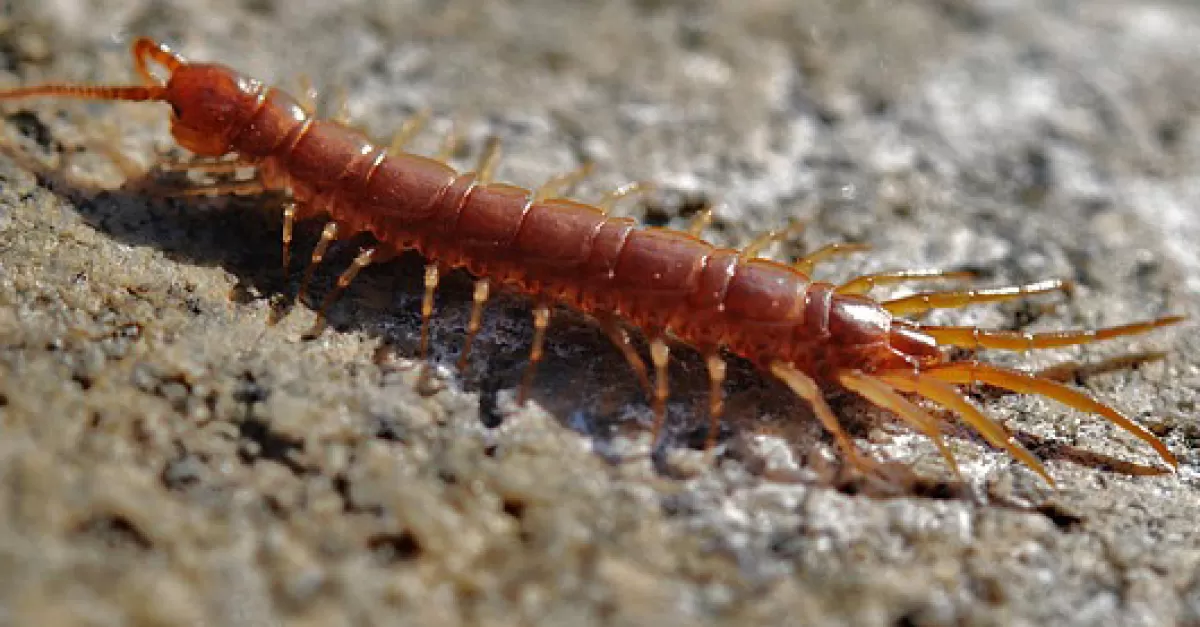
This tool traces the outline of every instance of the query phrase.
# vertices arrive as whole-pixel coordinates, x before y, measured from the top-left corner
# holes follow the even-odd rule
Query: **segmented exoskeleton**
[[[1170,466],[1177,459],[1156,436],[1112,408],[1053,380],[976,361],[950,361],[943,347],[1020,350],[1077,345],[1146,331],[1182,320],[1179,316],[1097,330],[1032,333],[921,325],[897,317],[974,303],[997,302],[1066,288],[1066,282],[1053,280],[999,289],[924,292],[879,303],[865,295],[873,287],[915,280],[965,278],[966,272],[904,271],[859,276],[839,285],[811,280],[813,265],[830,256],[861,249],[854,245],[829,245],[788,266],[756,257],[760,250],[786,233],[769,233],[740,250],[715,247],[696,236],[710,215],[704,211],[689,232],[637,226],[632,219],[608,216],[612,203],[638,190],[637,184],[616,190],[595,206],[558,197],[582,172],[562,176],[532,191],[492,181],[499,150],[491,143],[475,172],[459,173],[442,161],[402,151],[414,127],[406,126],[387,149],[340,122],[320,120],[292,96],[220,65],[190,63],[164,46],[143,37],[132,46],[135,65],[145,84],[133,86],[42,85],[0,92],[0,99],[41,96],[167,102],[172,108],[172,132],[179,145],[201,158],[236,156],[236,161],[196,161],[191,167],[215,170],[233,164],[255,166],[255,180],[217,186],[209,192],[284,190],[291,196],[283,211],[283,264],[288,267],[294,223],[301,220],[328,218],[305,275],[304,286],[332,242],[368,231],[376,243],[361,251],[320,306],[320,317],[362,269],[414,248],[427,258],[420,353],[425,356],[434,295],[442,273],[460,267],[477,277],[462,364],[479,327],[482,310],[494,286],[518,290],[534,298],[534,341],[521,399],[540,357],[553,305],[570,306],[594,317],[625,355],[653,400],[655,442],[666,415],[668,335],[695,347],[705,358],[711,381],[709,447],[713,443],[723,408],[724,350],[742,356],[787,385],[808,404],[853,465],[867,470],[871,464],[840,426],[823,395],[831,388],[846,389],[891,412],[932,439],[956,474],[956,461],[941,438],[939,422],[911,398],[925,399],[953,411],[993,445],[1002,448],[1053,484],[1043,465],[1004,429],[970,403],[956,385],[979,382],[1021,393],[1039,394],[1086,412],[1097,413],[1149,444]],[[628,327],[638,328],[649,340],[653,380],[626,332]],[[150,69],[153,62],[170,74],[161,82]]]

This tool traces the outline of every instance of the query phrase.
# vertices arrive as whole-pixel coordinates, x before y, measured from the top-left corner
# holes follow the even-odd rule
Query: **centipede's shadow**
[[[281,268],[279,205],[264,197],[156,198],[135,185],[113,190],[91,189],[67,182],[61,175],[18,159],[22,166],[34,171],[41,183],[69,200],[83,222],[125,245],[154,248],[178,263],[222,268],[237,279],[229,297],[244,302],[283,296],[290,301],[298,291],[299,265],[286,275]],[[649,404],[620,353],[595,326],[576,313],[557,312],[546,342],[546,352],[529,397],[564,425],[591,437],[596,453],[618,463],[630,452],[629,442],[647,434],[652,421]],[[803,460],[809,452],[829,449],[828,439],[811,413],[783,385],[761,376],[748,363],[733,359],[727,378],[726,418],[719,429],[722,455],[772,479],[802,481],[793,474],[778,475],[745,443],[763,431],[781,437]],[[332,332],[358,331],[380,338],[389,351],[414,357],[419,339],[422,260],[407,254],[396,261],[366,269],[329,313]],[[466,371],[456,374],[457,385],[480,395],[480,416],[486,425],[495,426],[503,420],[499,395],[511,392],[521,380],[532,338],[530,306],[524,297],[500,293],[490,301]],[[701,359],[689,349],[674,353],[670,375],[672,392],[661,452],[673,447],[702,448],[707,432],[707,372]],[[451,367],[459,357],[470,312],[471,282],[464,274],[455,273],[443,280],[431,329],[431,360]],[[828,474],[827,480],[842,491],[937,498],[971,498],[972,490],[951,478],[929,478],[902,471],[899,489],[877,491],[861,481]],[[1058,459],[1093,468],[1135,475],[1155,474],[1159,470],[1064,444],[1047,442],[1016,429],[1017,437],[1044,459]],[[364,241],[336,243],[314,277],[306,307],[314,308]],[[874,410],[864,419],[851,410],[844,426],[853,437],[864,437],[881,422],[893,420]],[[320,224],[297,225],[296,257],[304,260],[315,243]],[[980,439],[961,429],[956,433],[986,447]],[[670,475],[661,455],[654,455],[659,470]],[[836,410],[845,401],[834,400]]]

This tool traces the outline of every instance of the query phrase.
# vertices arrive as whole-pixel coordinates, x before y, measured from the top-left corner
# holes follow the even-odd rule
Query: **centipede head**
[[[172,135],[182,147],[200,156],[219,156],[230,152],[233,135],[247,122],[257,109],[263,87],[259,81],[245,77],[224,66],[211,64],[183,64],[175,70],[166,84],[164,98],[172,107]]]
[[[147,38],[138,38],[132,46],[135,68],[144,81],[142,85],[103,85],[49,84],[23,87],[0,92],[0,100],[37,97],[56,97],[97,100],[160,101],[168,103],[172,108],[172,133],[181,146],[201,156],[219,156],[230,152],[230,138],[255,111],[263,90],[262,84],[223,66],[212,64],[191,64],[164,45]],[[157,76],[150,70],[151,62],[167,73],[166,79]]]

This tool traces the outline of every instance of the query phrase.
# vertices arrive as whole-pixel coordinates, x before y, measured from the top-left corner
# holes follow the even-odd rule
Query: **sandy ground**
[[[1043,399],[978,390],[972,397],[1041,457],[1061,484],[1058,492],[954,422],[948,436],[967,480],[954,481],[932,446],[889,415],[843,397],[832,401],[859,444],[915,474],[895,492],[838,480],[830,443],[807,411],[778,385],[737,364],[728,383],[730,412],[715,465],[695,450],[704,429],[704,365],[688,354],[674,367],[668,454],[656,464],[646,458],[650,412],[618,352],[577,315],[556,317],[530,407],[513,403],[531,336],[528,302],[509,296],[493,301],[467,371],[454,370],[469,309],[470,282],[456,275],[440,293],[433,337],[436,378],[422,382],[412,362],[419,328],[420,260],[408,259],[368,270],[333,311],[331,328],[315,340],[300,339],[314,317],[304,305],[267,324],[299,282],[279,270],[279,210],[263,199],[169,199],[125,185],[111,147],[144,168],[170,151],[163,106],[6,103],[0,188],[0,625],[585,625],[782,624],[837,625],[1200,625],[1196,406],[1200,349],[1193,325],[1079,349],[987,357],[1032,369],[1080,361],[1071,381],[1151,427],[1182,460],[1177,474],[1163,474],[1148,447],[1100,420]],[[623,181],[650,179],[664,191],[621,211],[680,228],[706,198],[721,207],[707,237],[732,245],[798,217],[811,221],[797,243],[777,248],[780,259],[831,241],[869,242],[876,251],[827,266],[827,276],[905,267],[973,268],[992,286],[1059,276],[1079,283],[1073,294],[932,315],[937,322],[1046,329],[1115,324],[1174,313],[1200,314],[1200,126],[1200,11],[1184,2],[795,1],[284,1],[13,0],[0,4],[0,85],[51,80],[124,81],[132,76],[126,48],[132,35],[158,36],[193,58],[221,61],[288,86],[306,72],[332,103],[343,89],[353,118],[382,139],[422,107],[435,113],[416,149],[430,153],[455,120],[467,136],[455,163],[470,166],[487,134],[504,138],[503,179],[529,186],[593,159],[598,172],[579,193],[590,200]],[[354,254],[354,245],[337,248],[314,284],[318,298]],[[1105,370],[1106,359],[1163,351],[1163,358]],[[301,234],[301,255],[314,243],[316,225]]]

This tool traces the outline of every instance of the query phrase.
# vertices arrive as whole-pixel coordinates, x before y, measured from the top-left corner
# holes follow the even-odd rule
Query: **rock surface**
[[[957,423],[948,428],[967,483],[954,481],[930,443],[867,404],[835,398],[835,407],[861,445],[915,475],[894,493],[837,480],[837,459],[813,418],[785,390],[742,365],[731,370],[728,422],[716,466],[694,449],[704,430],[704,364],[688,354],[673,371],[669,454],[657,465],[647,459],[649,410],[618,352],[577,315],[556,317],[529,407],[513,403],[531,337],[528,302],[508,295],[492,302],[467,372],[454,371],[470,307],[470,283],[461,275],[446,280],[432,333],[437,372],[424,380],[413,363],[419,327],[420,261],[410,258],[364,272],[317,340],[301,340],[314,316],[299,306],[270,326],[279,294],[294,294],[299,278],[279,272],[279,210],[263,199],[169,199],[126,184],[114,152],[143,169],[170,149],[163,106],[30,102],[5,104],[0,200],[0,625],[273,625],[996,624],[1127,625],[1200,624],[1196,401],[1200,380],[1200,343],[1192,325],[1084,348],[986,357],[1035,369],[1079,360],[1073,382],[1151,427],[1182,459],[1177,474],[1164,474],[1146,446],[1102,421],[1039,398],[982,391],[972,396],[1043,459],[1061,486],[1057,492]],[[1200,126],[1200,9],[1174,2],[801,1],[296,1],[11,0],[0,7],[0,85],[56,80],[124,82],[133,76],[125,46],[137,34],[168,40],[190,58],[219,61],[286,86],[308,73],[331,104],[342,89],[352,118],[382,138],[423,107],[435,115],[415,149],[430,153],[455,119],[467,138],[454,162],[468,168],[488,134],[504,138],[503,179],[530,186],[593,159],[598,172],[579,192],[586,199],[629,180],[651,179],[664,191],[621,210],[680,228],[705,198],[721,206],[707,237],[732,246],[797,217],[811,221],[799,244],[868,241],[875,252],[828,265],[829,276],[904,267],[972,268],[988,286],[1062,276],[1078,282],[1073,295],[935,314],[934,321],[1039,329],[1103,325],[1200,310]],[[320,297],[355,251],[339,247],[314,282]],[[1166,357],[1106,371],[1105,359],[1157,351]],[[316,241],[311,227],[301,235],[301,255]]]

